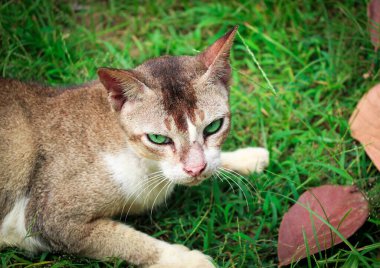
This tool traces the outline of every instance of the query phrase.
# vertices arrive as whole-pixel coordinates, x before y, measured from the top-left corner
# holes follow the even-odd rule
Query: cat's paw
[[[223,152],[221,156],[222,163],[222,167],[236,171],[241,174],[246,175],[255,172],[261,172],[268,166],[269,162],[269,152],[267,149],[259,147],[246,147],[248,148],[244,148],[231,152]]]
[[[157,263],[153,265],[149,266],[149,268],[215,268],[212,262],[210,257],[204,254],[197,250],[190,250],[184,246],[180,245],[170,245],[163,250],[159,259]]]

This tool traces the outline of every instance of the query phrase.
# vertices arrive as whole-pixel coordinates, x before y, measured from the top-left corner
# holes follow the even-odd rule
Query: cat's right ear
[[[116,111],[120,111],[126,101],[133,101],[137,99],[144,92],[145,84],[140,81],[136,76],[134,72],[130,70],[125,70],[110,68],[99,68],[97,72],[100,81],[104,86],[107,90],[108,94],[108,98],[111,104],[112,108]]]
[[[230,58],[230,50],[232,46],[236,33],[238,29],[238,26],[235,26],[228,32],[223,36],[217,40],[197,57],[201,60],[201,61],[208,69],[207,74],[211,80],[218,79],[222,81],[223,83],[228,84],[231,74],[231,67],[229,62]]]

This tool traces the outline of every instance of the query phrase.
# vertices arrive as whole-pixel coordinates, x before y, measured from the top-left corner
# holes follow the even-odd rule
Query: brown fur
[[[150,88],[153,88],[159,90],[162,96],[164,108],[168,115],[172,116],[177,127],[182,131],[186,131],[187,126],[185,116],[187,114],[190,118],[194,118],[194,111],[196,108],[197,99],[195,91],[192,84],[194,78],[201,75],[207,71],[207,69],[203,64],[192,57],[176,57],[166,56],[154,60],[150,60],[138,68],[143,72],[148,74],[143,82]]]

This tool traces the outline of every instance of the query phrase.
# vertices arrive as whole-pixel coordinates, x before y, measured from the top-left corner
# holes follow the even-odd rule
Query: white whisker
[[[142,189],[140,193],[136,196],[135,197],[132,202],[129,206],[128,210],[125,216],[124,220],[126,220],[133,205],[137,200],[145,191],[146,190],[150,188],[150,187],[154,185],[153,189],[154,188],[161,183],[164,179],[163,177],[158,177],[160,178],[156,178],[156,180],[152,181],[149,182],[144,189]],[[144,202],[143,206],[144,208],[145,200]]]
[[[229,184],[229,186],[233,192],[234,194],[235,192],[235,190],[232,186],[230,182],[222,177],[220,173],[221,173],[221,172],[217,170],[215,174],[220,180],[225,181]]]
[[[126,206],[132,197],[138,192],[140,193],[136,196],[131,204],[128,209],[127,216],[132,206],[136,200],[144,191],[144,189],[154,185],[154,183],[161,180],[162,179],[161,175],[156,175],[149,179],[146,177],[145,176],[146,181],[145,181],[140,185],[130,194],[129,195],[128,199],[126,199],[120,215],[120,221],[123,215],[124,211],[124,210]],[[125,217],[125,221],[126,219],[128,217]]]
[[[257,191],[254,185],[245,177],[235,171],[232,170],[227,168],[221,167],[219,169],[229,174],[234,176],[234,177],[242,180],[243,181],[247,182],[252,189],[257,193]]]
[[[150,216],[152,219],[153,210],[155,203],[157,199],[161,193],[165,188],[165,187],[169,187],[167,186],[171,184],[170,180],[169,182],[168,180],[166,183],[158,193],[155,198],[152,205],[151,210]]]
[[[229,178],[226,174],[222,173],[220,173],[225,179],[230,180],[240,188],[240,190],[244,196],[247,206],[248,212],[249,210],[248,200],[246,195],[241,186],[231,178]]]

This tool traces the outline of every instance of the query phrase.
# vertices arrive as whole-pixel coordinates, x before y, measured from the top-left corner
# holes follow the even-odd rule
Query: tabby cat
[[[32,252],[45,251],[64,252],[99,259],[117,257],[143,267],[214,267],[211,258],[198,251],[156,239],[112,218],[121,214],[138,214],[162,203],[174,190],[176,184],[192,186],[200,183],[217,171],[220,166],[245,174],[256,171],[262,171],[268,163],[268,150],[261,148],[246,148],[231,152],[220,152],[230,128],[229,87],[231,68],[229,62],[229,54],[237,28],[235,27],[200,54],[193,56],[165,56],[149,60],[134,69],[127,70],[104,68],[98,70],[99,80],[73,88],[59,89],[0,78],[0,247],[15,246]]]

